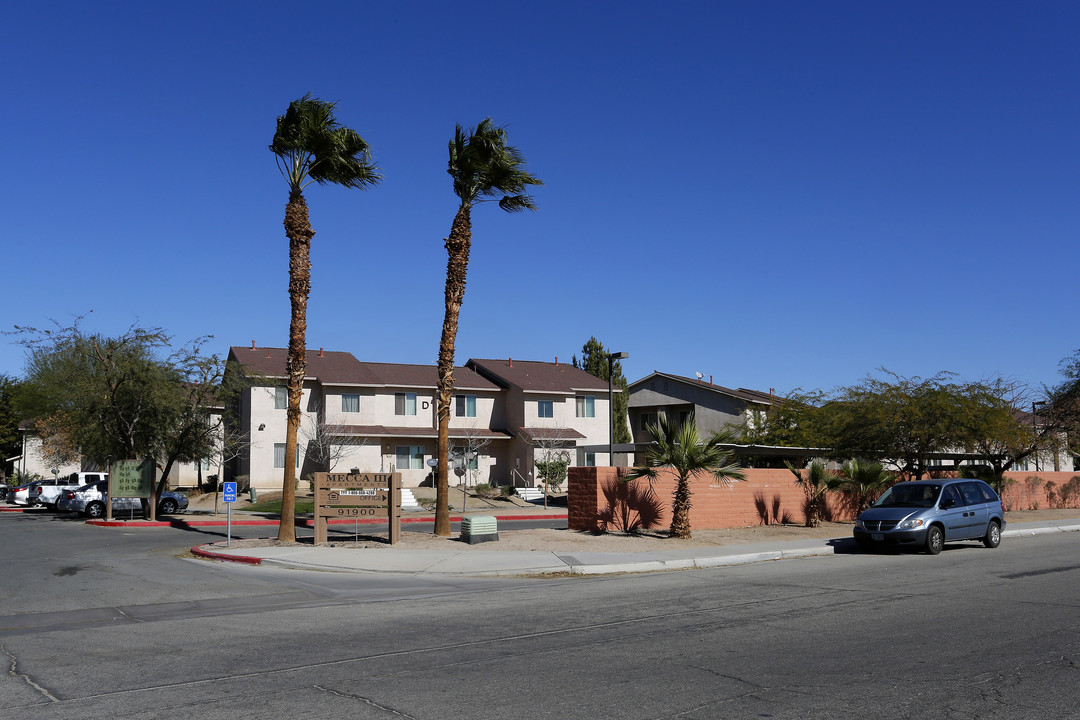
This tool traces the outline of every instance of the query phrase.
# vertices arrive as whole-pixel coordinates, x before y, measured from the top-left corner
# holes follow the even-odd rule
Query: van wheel
[[[84,511],[87,517],[92,518],[99,518],[105,515],[105,507],[103,503],[95,501],[88,504]]]
[[[927,532],[925,544],[925,548],[926,552],[932,555],[936,555],[940,553],[943,547],[944,538],[942,530],[938,525],[932,525]]]
[[[991,549],[996,548],[1000,545],[1001,538],[1000,527],[997,521],[990,521],[986,534],[983,539],[984,546]]]

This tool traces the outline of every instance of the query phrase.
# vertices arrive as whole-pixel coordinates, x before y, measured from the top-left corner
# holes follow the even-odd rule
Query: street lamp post
[[[629,356],[627,352],[609,353],[607,360],[608,364],[609,406],[609,464],[614,467],[614,416],[615,410],[613,400],[613,365],[616,360],[627,359]]]

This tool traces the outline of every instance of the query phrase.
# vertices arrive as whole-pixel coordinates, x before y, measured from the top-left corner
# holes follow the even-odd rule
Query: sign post
[[[236,502],[237,498],[237,482],[224,482],[223,489],[224,501],[227,507],[227,547],[231,547],[231,510],[232,504]]]
[[[401,473],[315,473],[315,517],[314,544],[327,543],[327,523],[332,518],[352,518],[357,523],[362,518],[386,518],[388,526],[388,538],[391,545],[400,541],[401,501]]]

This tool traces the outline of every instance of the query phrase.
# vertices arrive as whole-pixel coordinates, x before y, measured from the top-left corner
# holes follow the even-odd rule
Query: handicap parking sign
[[[227,503],[232,503],[237,501],[237,482],[223,482],[224,502]]]

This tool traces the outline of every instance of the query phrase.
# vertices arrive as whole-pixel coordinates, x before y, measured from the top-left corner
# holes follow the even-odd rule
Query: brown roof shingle
[[[527,392],[570,394],[583,390],[598,391],[606,391],[608,387],[607,382],[599,379],[569,364],[514,360],[469,359],[466,366],[504,386],[516,386]]]
[[[316,350],[308,349],[306,355],[306,378],[315,378],[325,385],[353,385],[357,386],[437,388],[437,368],[433,365],[404,364],[361,362],[348,352]],[[235,359],[253,374],[275,379],[284,378],[287,350],[282,348],[263,348],[231,347],[229,355],[230,360]],[[454,369],[454,385],[456,390],[498,391],[500,387],[467,368],[459,367]]]

